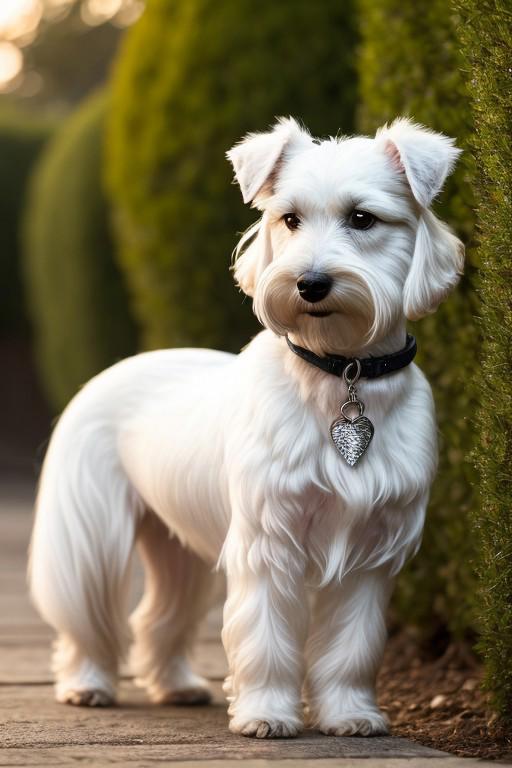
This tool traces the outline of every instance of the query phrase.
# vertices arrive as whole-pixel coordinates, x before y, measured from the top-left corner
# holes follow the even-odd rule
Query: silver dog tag
[[[364,415],[364,405],[357,397],[355,385],[360,376],[361,368],[361,363],[357,359],[345,368],[343,376],[348,388],[349,399],[341,405],[341,417],[337,419],[331,424],[330,431],[331,437],[336,448],[350,466],[353,467],[365,453],[373,437],[374,429],[372,422]],[[354,364],[356,364],[356,374],[350,378],[349,371]],[[347,411],[357,409],[357,414],[351,417]]]
[[[374,432],[373,423],[366,417],[361,415],[352,420],[347,419],[343,417],[334,421],[331,426],[330,430],[332,439],[337,449],[350,466],[353,467],[363,455],[367,449],[372,439]]]

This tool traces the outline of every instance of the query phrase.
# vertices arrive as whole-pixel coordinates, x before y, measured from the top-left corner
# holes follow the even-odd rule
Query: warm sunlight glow
[[[125,27],[135,22],[144,9],[144,0],[0,0],[0,92],[17,88],[22,79],[18,78],[23,68],[24,58],[21,49],[31,44],[38,35],[42,24],[56,22],[66,17],[74,4],[79,8],[83,23],[89,26],[95,26],[110,22],[119,27]]]
[[[7,41],[4,41],[0,43],[0,90],[5,89],[17,76],[21,72],[23,65],[23,55],[17,46]]]
[[[54,21],[65,17],[70,7],[76,0],[44,0],[44,17],[49,20]]]
[[[144,10],[144,4],[143,0],[125,0],[121,9],[113,19],[113,23],[117,26],[122,27],[127,27],[136,22],[142,14]]]
[[[45,0],[45,6],[49,9],[57,8],[61,8],[71,4],[76,0]]]
[[[7,40],[14,40],[25,37],[32,34],[36,29],[41,19],[43,11],[43,5],[42,0],[0,0],[0,39]]]
[[[86,0],[82,3],[81,10],[81,15],[83,20],[86,24],[93,25],[104,23],[114,17],[123,6],[123,0]]]

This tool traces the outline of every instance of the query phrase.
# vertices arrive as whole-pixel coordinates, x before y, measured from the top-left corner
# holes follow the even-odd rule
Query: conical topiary
[[[146,346],[208,346],[237,351],[257,328],[249,301],[237,291],[229,271],[230,256],[239,234],[256,216],[243,208],[238,191],[232,184],[232,172],[224,153],[246,132],[266,129],[276,116],[293,114],[303,119],[311,130],[321,134],[352,130],[356,86],[354,67],[355,33],[351,1],[269,0],[188,0],[184,2],[153,0],[136,26],[129,32],[114,74],[108,143],[109,151],[108,184],[115,211],[121,261],[132,290]]]
[[[59,410],[84,382],[103,368],[134,351],[135,333],[121,276],[114,262],[114,249],[109,229],[107,205],[102,190],[103,127],[107,95],[102,93],[89,100],[65,123],[43,154],[35,172],[26,214],[25,251],[24,271],[33,322],[36,350],[42,381],[50,401]]]

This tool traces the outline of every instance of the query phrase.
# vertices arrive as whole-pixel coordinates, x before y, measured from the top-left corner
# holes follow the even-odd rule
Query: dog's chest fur
[[[241,462],[238,440],[228,439],[228,456],[238,452],[238,483],[245,488],[244,473],[252,477],[251,488],[260,494],[264,528],[266,516],[282,517],[286,528],[295,532],[322,583],[356,565],[375,565],[386,560],[398,570],[405,559],[419,543],[429,489],[436,467],[436,430],[433,404],[429,384],[416,366],[374,381],[359,381],[358,391],[375,428],[375,434],[366,454],[355,467],[350,467],[334,447],[330,435],[330,427],[347,395],[346,388],[342,381],[313,367],[290,354],[281,340],[273,339],[267,331],[253,342],[255,360],[267,359],[265,369],[246,381],[247,402],[259,402],[257,412],[253,413],[242,455],[247,459]],[[267,449],[266,466],[257,472],[256,456],[262,456]],[[238,501],[243,510],[246,501],[242,496]],[[258,386],[260,396],[250,389]]]
[[[314,567],[321,582],[359,562],[374,563],[385,553],[388,560],[402,559],[418,543],[429,486],[435,470],[435,432],[433,407],[429,386],[416,366],[373,382],[361,381],[358,388],[376,432],[368,451],[355,468],[349,467],[331,442],[329,428],[347,394],[342,382],[293,357],[284,340],[263,331],[241,355],[212,367],[207,378],[181,381],[165,395],[165,407],[158,394],[148,409],[143,407],[129,433],[124,453],[129,474],[144,499],[179,536],[202,555],[216,560],[231,527],[236,527],[238,540],[269,536],[275,547],[290,536]],[[172,369],[165,374],[172,382]]]

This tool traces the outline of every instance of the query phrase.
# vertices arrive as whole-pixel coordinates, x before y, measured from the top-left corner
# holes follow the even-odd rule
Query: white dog
[[[226,682],[231,731],[257,737],[294,736],[303,728],[303,700],[310,724],[331,735],[386,733],[387,724],[375,701],[375,679],[385,640],[385,614],[394,576],[419,546],[428,496],[436,465],[436,425],[430,387],[414,363],[414,340],[406,335],[406,318],[414,320],[434,311],[458,281],[463,262],[462,244],[428,209],[459,155],[451,139],[400,118],[374,137],[314,139],[292,119],[282,119],[267,133],[249,135],[228,153],[244,198],[263,214],[242,240],[236,251],[235,277],[265,329],[237,356],[212,350],[178,349],[144,353],[117,364],[90,381],[67,407],[54,432],[42,472],[31,550],[30,589],[41,614],[58,632],[54,660],[58,701],[93,706],[114,702],[118,662],[127,649],[126,597],[133,544],[138,542],[146,570],[146,592],[132,619],[134,637],[133,662],[137,679],[155,702],[207,702],[208,684],[191,670],[187,658],[196,628],[207,606],[215,563],[226,572],[228,589],[222,637],[231,671]],[[309,590],[316,599],[309,617]]]

